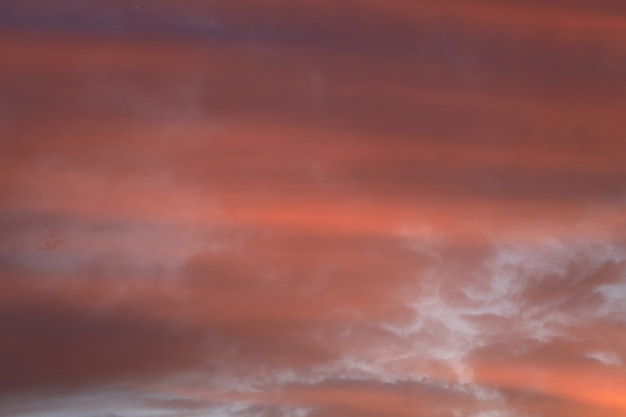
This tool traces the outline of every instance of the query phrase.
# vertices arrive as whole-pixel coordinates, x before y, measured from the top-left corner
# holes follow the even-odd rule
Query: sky
[[[626,6],[622,0],[21,0],[0,3],[0,417],[618,417],[626,415]]]

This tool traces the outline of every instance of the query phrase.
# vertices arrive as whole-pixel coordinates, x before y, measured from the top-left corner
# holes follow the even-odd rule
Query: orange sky
[[[0,4],[0,417],[199,417],[618,417],[626,415],[626,47],[626,6],[616,0],[500,1],[427,0],[265,1],[195,0],[69,1],[24,0]]]

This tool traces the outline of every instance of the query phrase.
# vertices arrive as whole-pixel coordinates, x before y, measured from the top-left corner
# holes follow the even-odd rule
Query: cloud
[[[0,46],[6,57],[0,76],[0,337],[0,416],[107,415],[315,417],[346,416],[502,417],[624,415],[625,303],[624,137],[623,106],[623,9],[612,2],[559,2],[559,8],[537,2],[407,2],[253,1],[45,2],[31,0],[0,6]]]

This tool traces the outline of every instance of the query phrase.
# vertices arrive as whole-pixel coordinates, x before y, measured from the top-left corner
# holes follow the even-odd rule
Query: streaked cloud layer
[[[229,416],[252,417],[400,416],[425,417],[616,417],[626,415],[626,125],[622,112],[626,103],[626,9],[617,1],[400,1],[68,1],[0,2],[0,340],[0,416],[39,417]]]

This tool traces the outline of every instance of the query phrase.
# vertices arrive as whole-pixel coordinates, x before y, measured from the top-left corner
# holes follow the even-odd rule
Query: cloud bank
[[[626,10],[613,1],[536,2],[378,1],[229,2],[223,1],[31,1],[0,5],[0,45],[4,58],[0,80],[0,416],[39,417],[229,416],[252,417],[399,416],[451,417],[622,416],[626,411],[626,124],[623,120]]]

